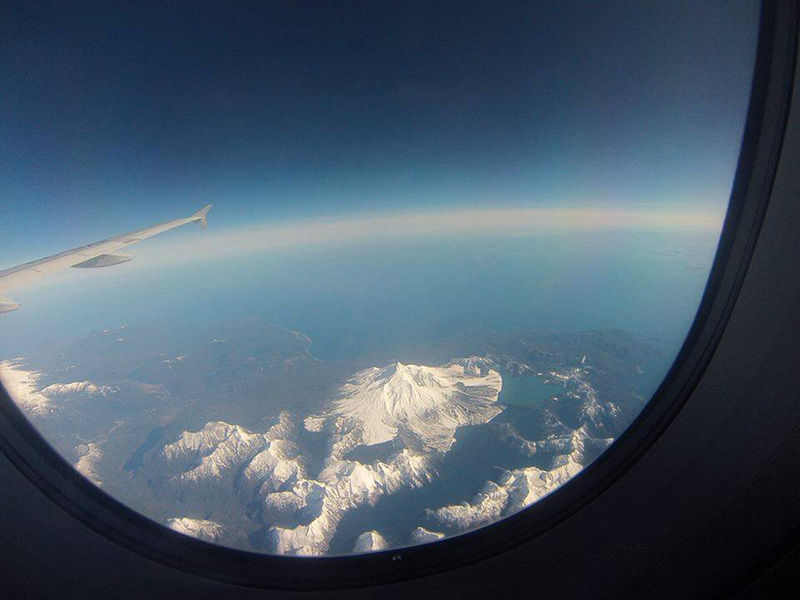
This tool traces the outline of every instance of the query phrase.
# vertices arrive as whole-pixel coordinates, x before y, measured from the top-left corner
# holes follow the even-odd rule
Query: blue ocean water
[[[493,330],[551,329],[572,331],[612,327],[661,339],[668,352],[676,352],[690,325],[703,292],[718,238],[712,233],[592,232],[522,237],[476,237],[417,238],[399,242],[278,251],[147,268],[107,278],[96,276],[89,281],[68,273],[55,285],[16,291],[15,297],[24,308],[3,316],[0,356],[16,356],[39,344],[87,330],[139,323],[183,323],[189,328],[198,321],[257,316],[277,325],[301,331],[313,338],[312,354],[323,359],[370,357],[377,363],[398,356],[407,346],[463,332]]]

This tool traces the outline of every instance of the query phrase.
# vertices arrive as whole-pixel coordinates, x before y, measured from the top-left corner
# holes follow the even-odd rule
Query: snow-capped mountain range
[[[496,402],[503,381],[497,371],[481,369],[468,359],[439,367],[396,364],[360,371],[345,383],[325,414],[305,418],[304,425],[308,431],[327,434],[329,451],[318,473],[310,475],[307,458],[301,455],[297,428],[291,416],[285,411],[265,434],[255,433],[225,422],[211,422],[197,432],[184,432],[179,439],[165,446],[159,456],[169,470],[180,469],[162,490],[166,493],[198,498],[235,485],[248,503],[256,499],[265,521],[288,524],[266,526],[263,537],[267,550],[284,554],[324,554],[344,513],[363,504],[375,504],[380,498],[406,487],[419,487],[435,476],[438,459],[451,448],[458,426],[486,423],[502,411]],[[378,444],[397,439],[400,443],[391,457],[366,464],[345,458],[346,453],[358,447]],[[381,546],[376,537],[369,544]]]
[[[141,352],[132,364],[123,363],[114,334],[98,334],[82,345],[110,350],[87,358],[54,349],[45,360],[17,358],[0,362],[3,383],[22,410],[87,479],[176,531],[220,544],[281,554],[320,555],[336,552],[366,552],[432,541],[490,523],[529,506],[577,474],[612,443],[639,401],[623,386],[642,371],[630,357],[638,356],[638,342],[620,332],[559,335],[547,332],[526,337],[492,334],[477,341],[468,336],[442,345],[444,355],[464,357],[431,364],[392,363],[349,372],[314,358],[307,351],[311,341],[297,333],[249,321],[222,332],[208,331],[209,343],[187,346],[180,340],[167,344],[141,332],[126,330],[126,338],[155,349]],[[481,444],[494,444],[493,456],[468,484],[442,502],[437,495],[405,517],[401,529],[389,527],[377,511],[392,497],[403,499],[414,490],[438,482],[443,468],[472,464],[462,461],[466,429],[484,431]],[[553,396],[536,406],[511,409],[501,396],[506,378],[538,378],[548,384]],[[325,390],[319,399],[302,395]],[[97,373],[115,375],[99,380]],[[291,402],[280,395],[292,392]]]

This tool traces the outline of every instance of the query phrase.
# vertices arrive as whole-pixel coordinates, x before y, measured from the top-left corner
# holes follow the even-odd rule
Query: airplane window
[[[10,397],[53,448],[94,486],[164,527],[229,548],[293,556],[341,556],[426,544],[481,528],[527,509],[583,471],[629,427],[662,382],[690,329],[708,279],[729,200],[748,108],[759,22],[758,2],[613,2],[385,3],[277,3],[237,10],[29,7],[14,13],[3,26],[1,155],[0,378]]]

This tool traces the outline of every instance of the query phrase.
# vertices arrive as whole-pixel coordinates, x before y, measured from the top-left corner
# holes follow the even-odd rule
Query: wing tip
[[[207,214],[213,206],[213,204],[209,204],[204,207],[198,211],[193,214],[190,218],[198,223],[202,228],[207,229],[208,225],[207,220]]]

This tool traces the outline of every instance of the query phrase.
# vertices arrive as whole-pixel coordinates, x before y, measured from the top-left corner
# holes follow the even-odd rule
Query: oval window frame
[[[642,412],[610,448],[572,480],[532,506],[485,527],[429,544],[359,555],[324,557],[287,557],[226,548],[179,534],[122,504],[83,477],[47,443],[0,385],[0,449],[18,470],[54,503],[90,528],[118,544],[151,559],[200,576],[252,587],[287,590],[344,589],[391,583],[455,569],[496,555],[538,536],[570,517],[622,477],[664,433],[686,402],[706,368],[725,329],[752,256],[769,199],[783,140],[795,70],[797,7],[792,1],[762,3],[757,55],[747,119],[729,206],[709,279],[692,327],[669,373]]]

